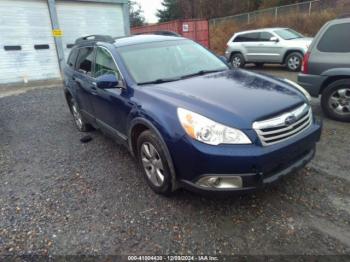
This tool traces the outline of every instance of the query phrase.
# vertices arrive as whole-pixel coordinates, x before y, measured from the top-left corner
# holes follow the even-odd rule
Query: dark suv
[[[317,97],[322,94],[321,104],[324,111],[329,117],[337,120],[350,122],[350,18],[332,20],[323,26],[316,36],[304,58],[302,72],[298,77],[298,81],[312,96]]]
[[[316,142],[320,139],[321,124],[314,119],[309,102],[302,88],[294,83],[238,69],[230,70],[229,66],[210,51],[190,40],[184,38],[152,35],[143,35],[116,39],[108,37],[96,36],[79,39],[74,46],[68,59],[68,65],[65,69],[65,95],[79,131],[87,131],[93,127],[101,130],[124,144],[138,160],[149,185],[157,193],[168,194],[180,186],[200,191],[245,191],[258,188],[302,167],[314,157]]]

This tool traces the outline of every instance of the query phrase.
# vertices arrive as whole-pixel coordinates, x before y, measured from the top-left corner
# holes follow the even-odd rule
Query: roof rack
[[[90,35],[88,36],[87,36],[79,38],[75,41],[75,45],[83,43],[97,42],[99,41],[103,42],[114,43],[115,41],[113,37],[106,35]]]

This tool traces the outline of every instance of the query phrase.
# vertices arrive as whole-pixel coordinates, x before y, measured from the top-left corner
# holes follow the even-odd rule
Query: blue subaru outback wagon
[[[231,70],[225,62],[203,47],[190,40],[176,37],[149,35],[141,35],[116,39],[106,36],[92,36],[78,39],[71,52],[65,70],[65,95],[77,127],[80,131],[85,132],[93,128],[98,129],[123,143],[138,160],[148,184],[156,193],[168,194],[181,187],[201,192],[206,191],[247,191],[259,188],[303,167],[314,157],[316,143],[320,140],[321,124],[313,116],[307,93],[299,86],[292,82],[238,69]]]

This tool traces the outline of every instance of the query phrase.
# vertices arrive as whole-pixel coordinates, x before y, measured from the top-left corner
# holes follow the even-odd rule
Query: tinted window
[[[262,41],[270,41],[271,37],[273,37],[273,35],[271,33],[267,32],[262,32],[261,31],[259,40]]]
[[[324,34],[319,43],[317,48],[322,52],[337,52],[341,53],[350,52],[350,23],[343,23],[345,24],[340,24],[331,26]]]
[[[254,42],[258,41],[259,37],[259,33],[246,33],[248,34],[244,34],[237,36],[234,40],[234,42]]]
[[[93,58],[93,47],[85,47],[79,49],[79,53],[76,65],[76,67],[80,72],[91,75],[92,70]]]
[[[73,68],[74,67],[78,52],[78,49],[76,48],[72,50],[68,58],[67,64],[71,67]]]
[[[111,73],[116,75],[119,80],[120,78],[120,74],[112,56],[111,55],[106,49],[102,48],[97,48],[96,57],[95,68],[95,72],[94,77],[98,77],[105,74],[111,74]]]

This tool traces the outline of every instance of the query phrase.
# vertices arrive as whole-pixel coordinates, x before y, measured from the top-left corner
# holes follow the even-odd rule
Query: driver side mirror
[[[270,38],[270,41],[278,43],[276,42],[280,42],[279,41],[278,37],[273,36],[273,37]]]
[[[121,88],[125,88],[125,85],[123,81],[119,79],[118,79],[116,75],[112,73],[108,73],[100,76],[96,79],[96,83],[98,88],[103,89]]]

